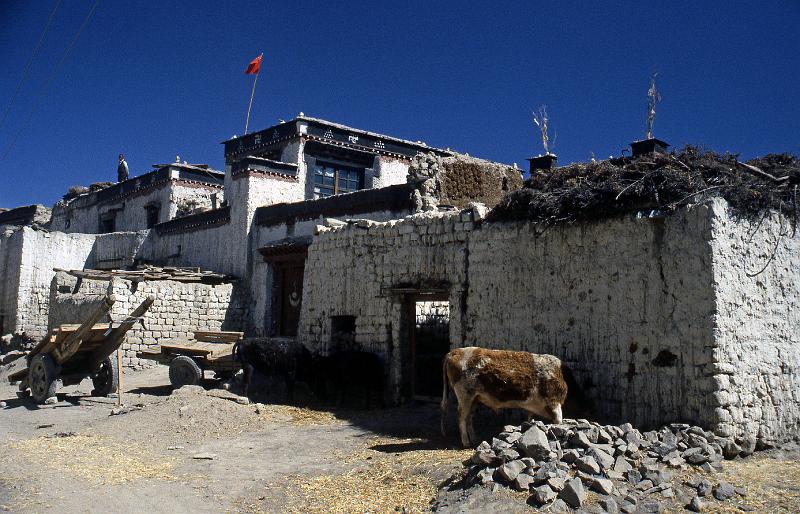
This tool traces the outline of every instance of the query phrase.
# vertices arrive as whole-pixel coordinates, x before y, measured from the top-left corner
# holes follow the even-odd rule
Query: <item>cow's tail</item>
[[[447,356],[443,360],[442,377],[443,375],[443,387],[442,398],[440,406],[441,414],[441,432],[444,438],[447,436],[446,427],[446,419],[448,408],[448,398],[449,386],[447,372]]]

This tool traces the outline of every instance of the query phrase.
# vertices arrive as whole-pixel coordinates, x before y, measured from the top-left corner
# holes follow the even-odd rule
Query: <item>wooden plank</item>
[[[243,332],[225,331],[195,331],[194,336],[197,341],[208,342],[219,342],[230,343],[238,341],[243,338]]]
[[[214,349],[198,346],[198,343],[181,342],[179,343],[161,343],[162,353],[166,352],[178,354],[183,354],[199,355],[203,356],[213,352]]]

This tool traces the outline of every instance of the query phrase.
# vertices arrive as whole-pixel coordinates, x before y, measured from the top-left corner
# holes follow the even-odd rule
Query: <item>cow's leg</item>
[[[479,402],[475,401],[472,406],[468,415],[467,422],[467,426],[469,433],[468,433],[470,441],[473,443],[477,441],[477,437],[475,433],[473,420],[473,416],[476,408]]]
[[[463,392],[456,391],[456,395],[458,399],[458,414],[459,428],[462,444],[466,448],[471,446],[470,437],[472,433],[471,421],[471,417],[475,399],[475,395]]]
[[[243,382],[242,387],[244,396],[249,397],[249,390],[254,370],[253,366],[249,364],[244,365]]]

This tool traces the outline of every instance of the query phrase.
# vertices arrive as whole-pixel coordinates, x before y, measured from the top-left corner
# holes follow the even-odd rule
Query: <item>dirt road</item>
[[[7,404],[0,411],[0,511],[23,512],[327,512],[381,512],[429,510],[440,486],[463,471],[461,462],[473,452],[449,448],[439,433],[438,404],[423,404],[390,409],[328,411],[282,405],[239,404],[236,396],[218,389],[184,388],[173,393],[164,367],[124,374],[126,413],[113,415],[115,399],[90,397],[91,382],[62,390],[55,406],[36,406],[32,401],[17,399],[15,387],[0,383],[0,400]],[[726,463],[724,478],[747,487],[748,495],[738,503],[756,511],[796,512],[800,504],[800,452],[773,451]],[[439,505],[444,512],[520,512],[532,510],[525,502],[528,495],[501,488],[494,493],[487,489],[474,488],[468,491],[451,490],[440,494]],[[490,438],[504,420],[492,417],[481,436]],[[599,511],[590,497],[588,511]]]
[[[63,389],[57,405],[40,407],[16,397],[15,387],[0,385],[0,399],[8,404],[0,413],[0,510],[19,512],[168,512],[274,511],[332,512],[365,508],[384,510],[426,508],[435,494],[437,484],[458,470],[467,453],[460,450],[441,450],[441,441],[431,442],[438,428],[437,409],[430,405],[392,409],[333,413],[279,405],[240,405],[234,399],[213,397],[195,390],[172,393],[164,367],[124,374],[124,401],[133,410],[119,415],[110,415],[116,403],[113,399],[89,397],[90,383]]]

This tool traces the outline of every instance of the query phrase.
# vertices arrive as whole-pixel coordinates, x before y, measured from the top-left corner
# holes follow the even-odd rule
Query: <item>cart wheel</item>
[[[176,388],[186,385],[198,385],[203,376],[203,373],[198,364],[191,358],[187,356],[178,356],[170,362],[169,371],[170,383]]]
[[[117,358],[113,355],[106,358],[102,363],[100,369],[92,378],[94,389],[91,396],[98,396],[102,397],[117,392],[118,387]]]
[[[30,364],[28,376],[28,383],[31,390],[31,394],[35,401],[42,403],[49,398],[55,396],[58,385],[56,381],[57,371],[57,367],[50,354],[41,354],[34,357]]]

